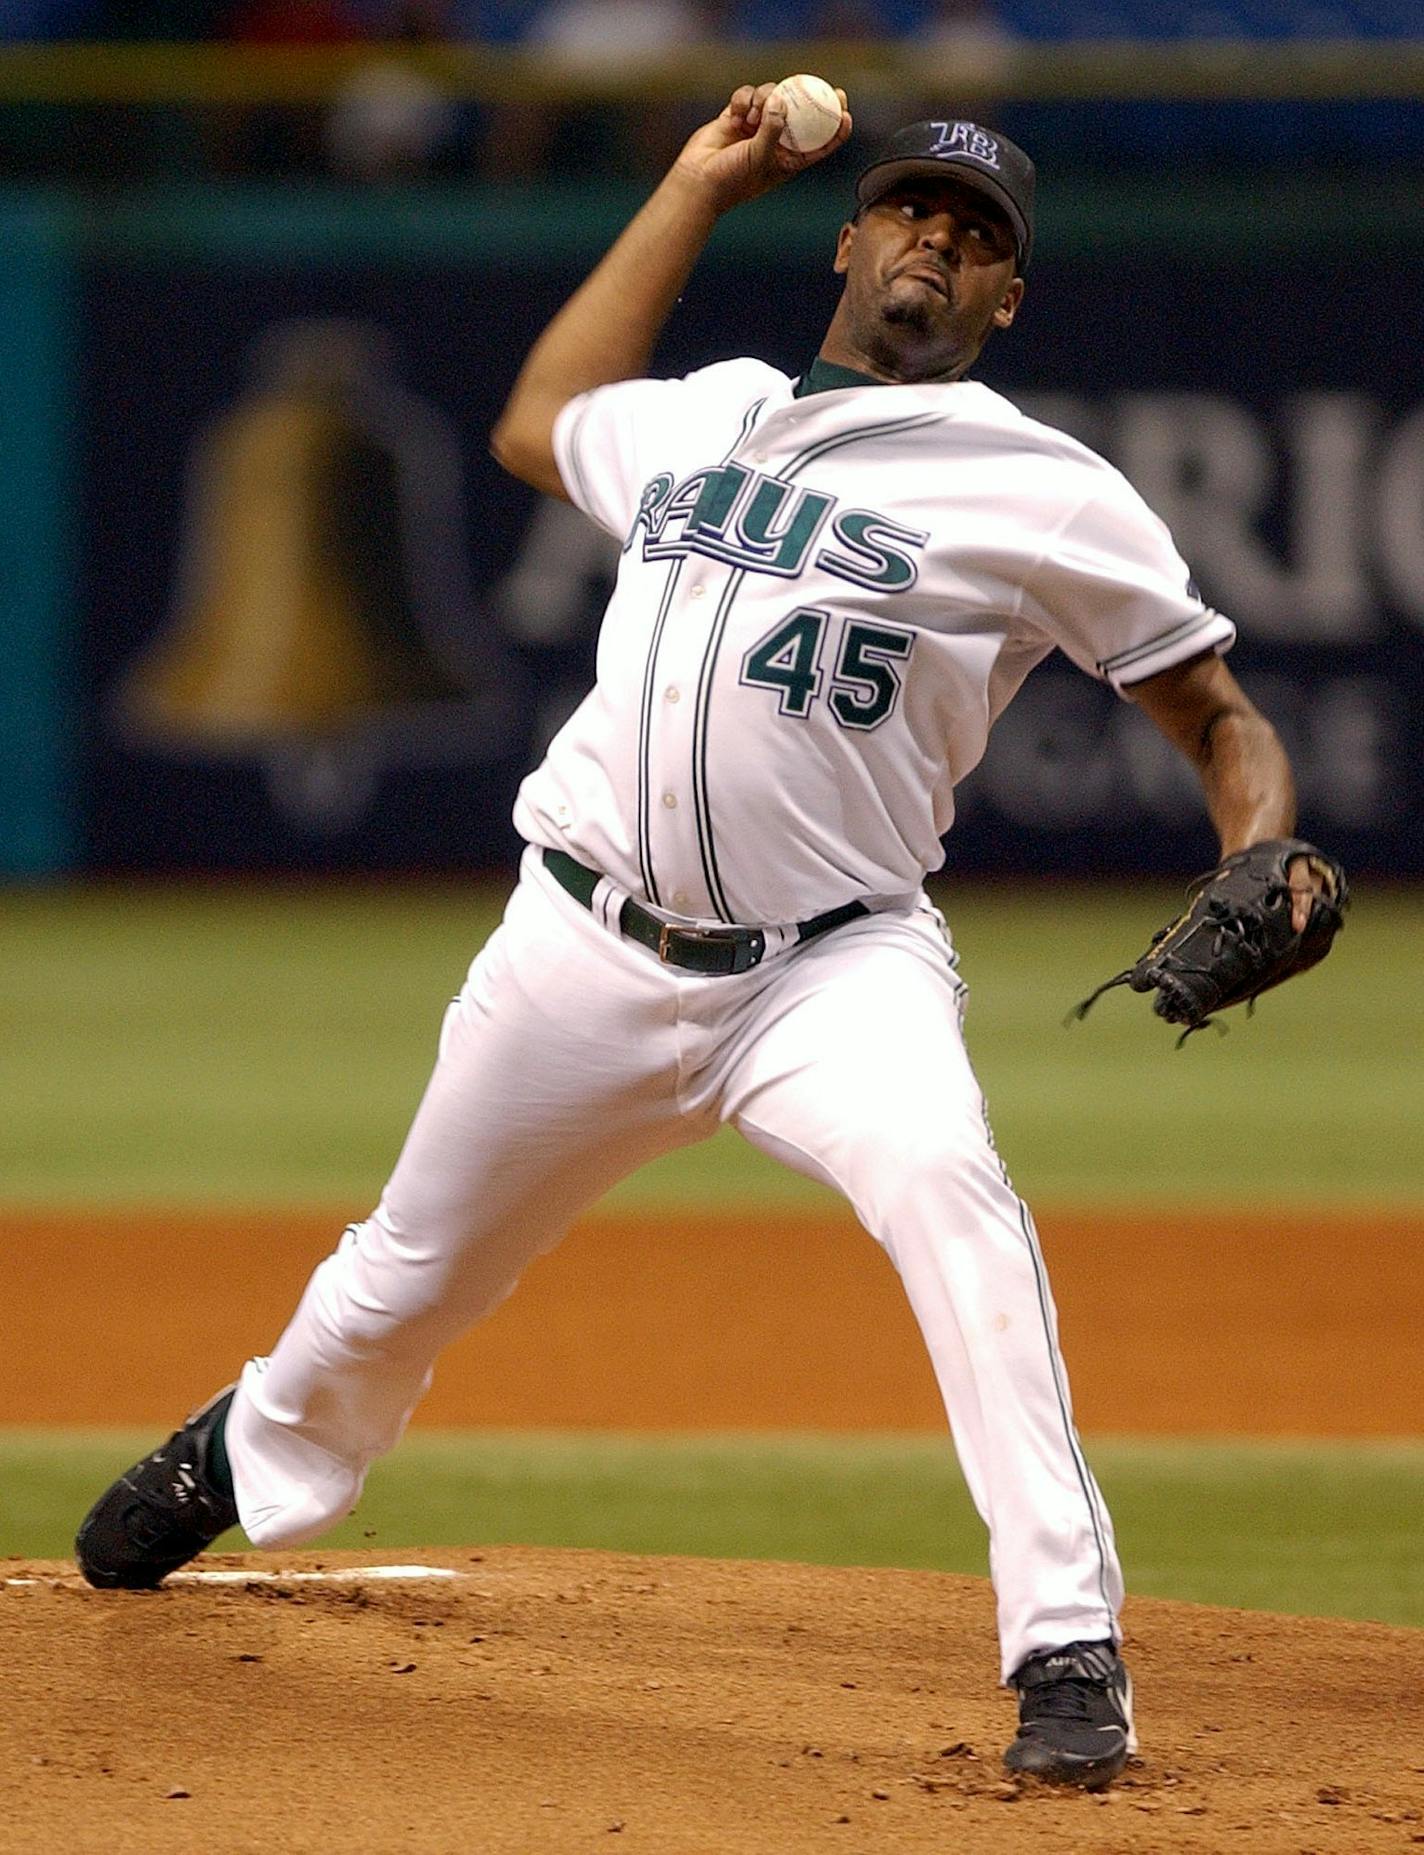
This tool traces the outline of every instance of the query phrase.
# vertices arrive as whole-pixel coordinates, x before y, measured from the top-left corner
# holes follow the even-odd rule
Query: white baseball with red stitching
[[[822,78],[809,74],[796,74],[777,83],[775,93],[785,106],[786,120],[779,139],[782,146],[799,153],[811,153],[823,147],[832,140],[840,125],[842,111],[840,101],[834,88]]]

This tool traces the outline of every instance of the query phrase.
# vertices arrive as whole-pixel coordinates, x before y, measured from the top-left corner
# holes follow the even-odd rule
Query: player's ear
[[[1024,280],[1020,277],[1015,277],[1011,282],[993,315],[993,326],[999,329],[1006,329],[1012,325],[1024,292]]]
[[[854,221],[843,224],[839,232],[833,268],[835,274],[844,275],[848,269],[851,249],[855,240],[856,226]]]

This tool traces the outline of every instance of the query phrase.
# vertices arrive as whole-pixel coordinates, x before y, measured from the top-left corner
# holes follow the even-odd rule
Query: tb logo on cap
[[[978,124],[965,121],[946,122],[933,120],[929,126],[939,132],[937,140],[927,152],[933,156],[955,154],[966,155],[992,168],[999,168],[999,142]]]

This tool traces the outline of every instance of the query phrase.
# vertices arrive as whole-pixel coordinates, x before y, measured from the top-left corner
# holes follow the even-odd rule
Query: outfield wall
[[[466,869],[508,865],[512,786],[590,678],[594,629],[617,551],[579,517],[505,479],[486,458],[485,437],[529,340],[636,205],[635,196],[602,186],[394,194],[198,188],[115,194],[96,206],[43,194],[1,202],[12,252],[0,346],[0,405],[10,470],[0,744],[0,868],[21,876],[59,870]],[[1020,327],[989,350],[982,377],[1117,460],[1171,523],[1206,597],[1238,620],[1240,674],[1281,726],[1300,771],[1304,824],[1360,870],[1424,874],[1424,740],[1413,720],[1424,694],[1424,398],[1416,342],[1424,311],[1424,210],[1409,188],[1344,174],[1250,198],[1244,183],[1193,191],[1131,181],[1046,185],[1040,246]],[[1074,671],[1049,665],[1034,676],[965,792],[952,852],[955,869],[1179,870],[1209,861],[1210,839],[1190,777],[1131,711]],[[844,201],[832,184],[781,193],[725,223],[669,326],[658,364],[671,371],[748,350],[797,372],[812,354],[835,297],[827,259]]]

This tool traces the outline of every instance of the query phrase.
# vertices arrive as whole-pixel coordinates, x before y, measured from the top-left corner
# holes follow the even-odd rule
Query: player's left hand
[[[1292,860],[1288,867],[1288,879],[1292,903],[1291,924],[1293,932],[1303,934],[1310,922],[1314,905],[1317,897],[1334,900],[1328,872],[1310,858],[1302,856]]]
[[[838,131],[823,147],[803,154],[782,146],[779,141],[786,117],[774,83],[739,86],[719,116],[690,136],[673,169],[710,192],[714,209],[720,213],[757,197],[828,157],[847,140],[853,126],[844,90],[836,90],[843,111]]]

